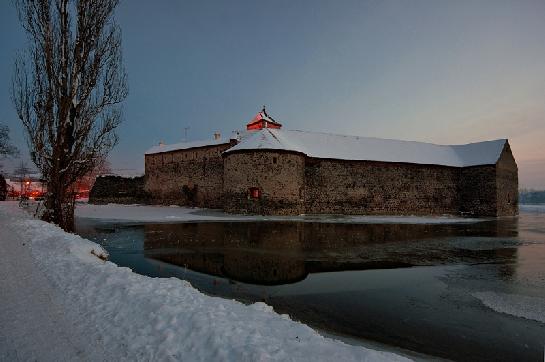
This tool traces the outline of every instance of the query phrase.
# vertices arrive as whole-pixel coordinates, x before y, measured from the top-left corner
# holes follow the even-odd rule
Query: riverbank
[[[292,321],[287,315],[279,315],[264,303],[256,303],[248,306],[238,302],[204,295],[192,287],[188,282],[173,278],[151,278],[133,273],[129,268],[123,268],[97,257],[105,253],[102,247],[78,236],[66,233],[53,225],[33,219],[11,202],[2,202],[0,206],[0,238],[3,251],[0,255],[0,288],[2,292],[2,307],[0,311],[0,360],[241,360],[310,360],[399,361],[407,359],[395,354],[349,345],[333,339],[325,338],[306,325]]]
[[[480,222],[487,219],[477,218],[458,217],[449,215],[441,216],[379,216],[357,215],[309,215],[287,216],[270,216],[229,214],[217,209],[206,209],[175,206],[147,205],[128,205],[116,204],[98,205],[83,203],[78,203],[76,210],[76,217],[83,218],[139,222],[171,223],[205,221],[289,221],[335,223],[358,223],[362,224],[369,223],[418,224],[438,224],[471,223]]]

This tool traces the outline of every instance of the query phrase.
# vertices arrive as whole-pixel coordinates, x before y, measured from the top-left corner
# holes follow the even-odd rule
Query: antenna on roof
[[[261,112],[266,116],[268,116],[266,112],[266,107],[267,106],[263,105],[262,110]]]
[[[189,127],[185,127],[183,128],[184,130],[184,142],[187,142],[187,138],[188,130],[191,128]]]

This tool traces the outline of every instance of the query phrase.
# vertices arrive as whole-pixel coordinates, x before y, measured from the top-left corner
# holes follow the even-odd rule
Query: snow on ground
[[[545,213],[545,204],[538,204],[534,205],[526,204],[519,204],[519,211],[521,212],[534,213]]]
[[[239,302],[203,295],[187,282],[174,278],[152,278],[136,274],[130,270],[100,259],[92,254],[101,254],[105,251],[97,244],[65,232],[53,225],[32,219],[12,202],[0,203],[0,289],[3,293],[0,311],[0,360],[207,360],[260,361],[279,360],[399,361],[407,359],[398,355],[350,345],[322,336],[306,325],[293,321],[287,315],[279,315],[263,302],[247,306]]]
[[[417,216],[379,216],[323,215],[277,216],[239,215],[228,214],[218,210],[205,209],[171,206],[127,205],[112,204],[104,205],[78,204],[76,210],[76,217],[83,218],[143,222],[179,222],[202,221],[292,221],[338,223],[387,223],[420,224],[463,223],[473,223],[483,221],[483,219],[454,217],[450,216],[423,217]]]
[[[481,301],[486,306],[498,312],[537,321],[540,322],[545,323],[545,299],[543,298],[521,295],[502,293],[498,293],[489,291],[473,293],[472,295]]]

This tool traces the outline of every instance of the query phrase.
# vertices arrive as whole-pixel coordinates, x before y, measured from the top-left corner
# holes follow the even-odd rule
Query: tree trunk
[[[48,191],[46,195],[44,203],[45,205],[45,210],[42,216],[42,220],[53,223],[57,225],[66,231],[70,232],[74,231],[74,196],[69,187],[68,190],[58,178],[55,178],[48,183]]]

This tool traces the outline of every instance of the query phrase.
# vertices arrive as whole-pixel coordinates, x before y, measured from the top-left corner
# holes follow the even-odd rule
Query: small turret
[[[265,106],[263,106],[262,110],[256,114],[256,115],[247,125],[247,130],[250,131],[261,130],[259,129],[268,128],[279,129],[283,126],[268,115],[266,111]]]

